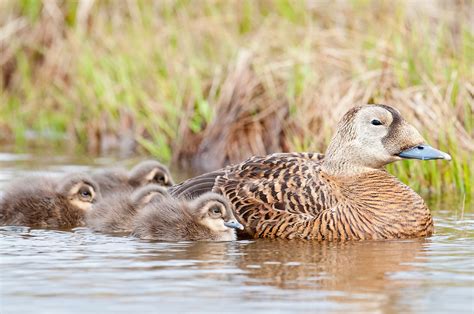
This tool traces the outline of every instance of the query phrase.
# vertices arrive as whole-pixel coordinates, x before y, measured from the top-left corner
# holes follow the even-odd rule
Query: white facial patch
[[[74,196],[74,195],[78,194],[79,190],[83,185],[83,183],[78,183],[73,186],[72,187],[70,190],[69,194],[70,196]]]
[[[360,110],[356,117],[355,122],[357,132],[357,136],[355,140],[352,144],[355,148],[354,152],[354,156],[358,156],[359,160],[358,164],[365,164],[377,168],[393,160],[393,156],[389,152],[384,145],[382,141],[388,134],[390,126],[393,120],[392,114],[387,110],[383,108],[375,106],[371,106]],[[375,120],[380,121],[382,125],[375,125],[371,123]]]
[[[84,211],[89,211],[92,207],[92,202],[83,200],[81,198],[79,190],[84,186],[84,183],[80,182],[80,183],[75,184],[70,190],[68,199],[71,204],[76,207]],[[91,194],[91,199],[92,201],[95,197],[95,193],[93,189],[88,186],[87,186],[89,191]]]
[[[156,168],[149,172],[148,174],[145,178],[148,182],[152,181],[155,176],[159,170],[160,169],[156,169]]]
[[[230,229],[224,225],[224,220],[221,218],[212,218],[208,216],[206,216],[201,222],[203,225],[207,227],[214,232],[224,232],[228,230]]]
[[[357,128],[358,138],[366,138],[370,137],[377,138],[382,138],[387,135],[388,129],[393,121],[393,117],[391,113],[387,110],[380,107],[374,106],[372,107],[367,107],[359,111],[357,115],[355,120],[355,124]],[[381,121],[382,125],[373,125],[371,121],[376,120]]]
[[[91,210],[92,206],[92,203],[80,200],[80,199],[75,198],[75,199],[70,200],[70,203],[74,206],[84,211],[88,211]]]

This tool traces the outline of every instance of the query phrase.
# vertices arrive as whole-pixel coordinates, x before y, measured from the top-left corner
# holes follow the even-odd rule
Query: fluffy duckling
[[[66,229],[84,225],[84,219],[85,213],[89,211],[94,203],[100,198],[100,191],[96,183],[88,176],[84,174],[72,174],[66,176],[59,181],[48,178],[26,178],[13,183],[5,192],[0,202],[0,225],[20,225],[33,227]]]
[[[172,186],[174,183],[168,168],[159,162],[154,160],[148,160],[139,163],[128,172],[121,169],[113,170],[107,170],[99,172],[93,175],[94,180],[99,184],[101,190],[102,196],[106,197],[110,194],[119,191],[131,191],[139,187],[149,184],[157,184],[163,186]]]
[[[132,235],[144,239],[167,241],[230,241],[236,238],[234,229],[243,229],[242,225],[236,221],[229,203],[225,198],[220,195],[213,193],[206,193],[191,201],[174,199],[169,197],[157,202],[152,202],[140,211],[137,215],[134,221],[134,227]]]
[[[215,191],[222,194],[234,205],[236,217],[245,227],[246,233],[253,237],[330,240],[388,239],[430,236],[433,231],[433,221],[429,210],[422,198],[414,191],[384,169],[385,165],[403,159],[440,159],[451,160],[450,156],[427,145],[417,130],[404,119],[396,109],[385,105],[367,105],[353,108],[343,116],[324,156],[316,153],[299,153],[277,154],[261,157],[253,157],[241,163],[188,180],[170,189],[170,193],[175,196],[197,196],[208,191]]]
[[[110,195],[94,205],[91,211],[86,214],[86,225],[94,231],[109,233],[120,233],[131,232],[133,219],[139,210],[149,203],[163,198],[169,196],[166,188],[155,184],[152,184],[139,188],[132,193],[118,193]]]

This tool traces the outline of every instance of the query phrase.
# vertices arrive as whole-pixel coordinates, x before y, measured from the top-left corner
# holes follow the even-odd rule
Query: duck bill
[[[224,222],[224,225],[229,228],[237,229],[242,230],[244,229],[243,225],[236,221],[236,220],[232,220],[230,221]]]
[[[400,157],[406,159],[413,159],[428,160],[441,159],[450,160],[452,159],[450,155],[425,144],[422,144],[403,151],[397,155]]]

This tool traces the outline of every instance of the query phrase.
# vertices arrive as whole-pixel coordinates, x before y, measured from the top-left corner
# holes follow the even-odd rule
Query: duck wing
[[[172,196],[182,198],[195,198],[205,193],[215,190],[217,178],[233,173],[240,175],[244,173],[248,175],[250,174],[248,170],[252,169],[253,174],[258,177],[264,169],[267,170],[267,174],[271,174],[271,166],[279,163],[279,161],[284,161],[288,159],[319,161],[325,158],[323,154],[307,152],[301,153],[294,152],[292,153],[276,153],[262,157],[256,156],[248,159],[240,164],[232,165],[222,169],[207,173],[198,176],[184,181],[169,188],[168,191]],[[281,163],[279,168],[284,167],[284,163]]]
[[[216,181],[217,177],[224,175],[226,169],[222,169],[217,171],[208,173],[186,180],[179,184],[173,186],[168,189],[169,194],[175,197],[188,199],[192,199],[196,198],[205,193],[213,191]]]

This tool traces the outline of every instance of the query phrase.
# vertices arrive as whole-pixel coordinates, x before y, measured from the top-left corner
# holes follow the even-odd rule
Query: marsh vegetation
[[[251,155],[282,151],[324,151],[338,120],[349,107],[362,103],[385,103],[397,107],[431,144],[452,154],[453,162],[400,162],[389,169],[418,191],[447,192],[455,188],[469,198],[472,193],[474,138],[474,102],[473,97],[474,35],[472,31],[472,1],[395,1],[345,1],[334,3],[319,1],[124,1],[61,1],[9,0],[0,2],[0,141],[14,145],[17,151],[35,146],[59,146],[84,154],[101,154],[116,150],[151,154],[162,160],[202,171],[239,161]]]

